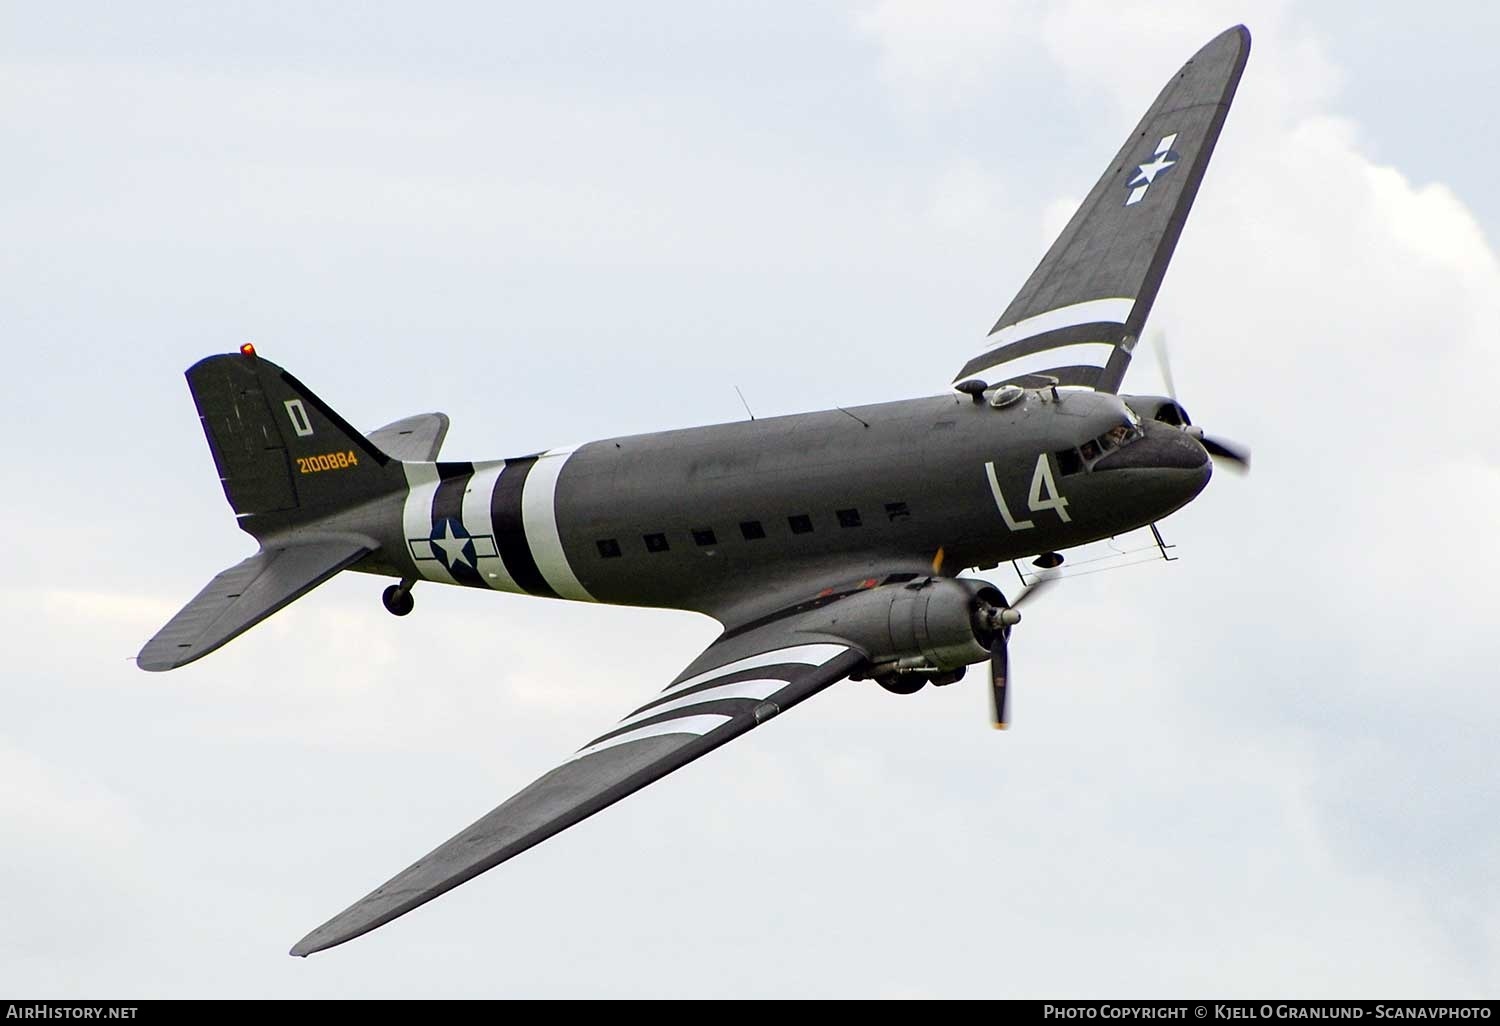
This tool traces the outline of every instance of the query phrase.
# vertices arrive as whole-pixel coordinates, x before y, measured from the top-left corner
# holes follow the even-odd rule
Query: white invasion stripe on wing
[[[1104,368],[1116,344],[1109,342],[1085,342],[1061,346],[1009,360],[1001,360],[977,370],[974,375],[984,377],[986,372],[999,368],[999,373],[991,376],[997,381],[1058,367],[1076,365]]]
[[[556,513],[556,487],[562,470],[576,446],[546,451],[540,456],[527,475],[521,503],[523,525],[533,558],[546,581],[560,597],[573,600],[595,601],[574,574],[562,547]]]
[[[436,464],[428,462],[402,462],[409,489],[403,511],[403,529],[408,550],[419,575],[429,580],[452,584],[455,580],[443,564],[431,550],[429,539],[433,533],[432,510],[435,493],[440,482]]]
[[[662,713],[698,704],[732,698],[748,698],[763,699],[788,685],[787,681],[777,678],[761,678],[734,682],[705,689],[644,709],[620,721],[619,727],[649,719]]]
[[[726,714],[703,714],[683,717],[643,727],[603,740],[581,750],[572,757],[574,761],[631,741],[672,734],[691,734],[700,736],[730,720],[730,716]]]
[[[1091,323],[1116,323],[1125,324],[1136,301],[1132,298],[1103,298],[1057,308],[1025,319],[994,332],[985,340],[986,348],[994,348],[1062,328]]]
[[[498,539],[493,537],[492,498],[499,478],[505,467],[505,461],[477,463],[462,502],[462,519],[467,531],[476,538],[475,546],[477,569],[486,586],[502,591],[526,594],[509,573],[498,551]],[[489,539],[481,543],[480,539]]]
[[[818,665],[825,663],[846,650],[846,646],[834,644],[810,644],[765,652],[729,663],[699,674],[664,689],[664,694],[675,692],[736,672],[783,663]]]

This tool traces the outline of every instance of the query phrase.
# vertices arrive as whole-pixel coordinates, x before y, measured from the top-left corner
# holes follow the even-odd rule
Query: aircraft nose
[[[1185,432],[1172,426],[1149,421],[1143,424],[1144,436],[1106,456],[1092,467],[1096,472],[1117,469],[1162,469],[1195,470],[1211,466],[1209,454],[1197,440]]]

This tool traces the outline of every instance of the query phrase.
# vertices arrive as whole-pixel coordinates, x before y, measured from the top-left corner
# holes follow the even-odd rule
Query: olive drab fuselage
[[[1174,428],[1138,417],[1118,395],[1045,389],[1026,392],[1002,407],[961,394],[602,440],[522,460],[408,465],[411,481],[399,518],[389,509],[374,528],[381,550],[355,569],[477,587],[613,603],[710,611],[722,619],[747,617],[872,574],[907,568],[929,572],[940,549],[949,572],[1067,548],[1150,524],[1188,502],[1208,482],[1210,463],[1200,447]]]

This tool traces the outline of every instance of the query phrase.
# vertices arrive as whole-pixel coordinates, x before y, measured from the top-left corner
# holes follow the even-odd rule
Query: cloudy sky
[[[1466,4],[888,0],[863,4],[396,4],[0,6],[0,325],[11,470],[0,498],[7,573],[0,595],[6,666],[0,709],[0,989],[45,996],[1269,996],[1493,996],[1500,987],[1500,865],[1495,521],[1500,481],[1489,389],[1500,372],[1492,9]],[[992,733],[978,680],[905,698],[848,684],[389,927],[304,962],[284,954],[300,936],[537,776],[668,680],[717,633],[706,618],[429,588],[401,622],[382,611],[375,578],[339,578],[208,659],[165,676],[139,673],[129,658],[211,575],[252,551],[225,504],[180,372],[248,339],[365,427],[433,408],[451,414],[450,458],[496,458],[609,435],[739,419],[738,384],[760,416],[939,392],[967,358],[1160,86],[1204,40],[1242,20],[1255,36],[1240,92],[1152,319],[1171,338],[1177,384],[1196,421],[1255,448],[1254,476],[1223,475],[1163,527],[1182,559],[1073,579],[1037,605],[1015,637],[1015,730]],[[1161,388],[1148,356],[1125,384]]]

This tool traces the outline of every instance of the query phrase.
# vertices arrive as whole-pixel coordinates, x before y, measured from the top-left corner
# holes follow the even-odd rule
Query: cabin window
[[[860,515],[856,508],[837,510],[836,515],[841,527],[848,528],[860,527],[862,523]]]
[[[813,526],[809,515],[803,514],[788,516],[788,524],[793,534],[803,534],[812,532]]]
[[[601,539],[596,542],[599,553],[602,558],[616,558],[621,556],[621,549],[616,539]]]
[[[906,519],[912,516],[906,502],[891,502],[884,504],[884,509],[890,522],[895,522],[902,519]]]
[[[758,520],[742,521],[739,526],[743,537],[746,541],[764,539],[766,536],[765,531],[761,523]]]
[[[700,528],[691,530],[692,537],[698,546],[711,546],[717,543],[715,532],[709,528]]]
[[[667,551],[669,547],[665,534],[661,533],[645,534],[643,538],[648,552],[654,553]]]

